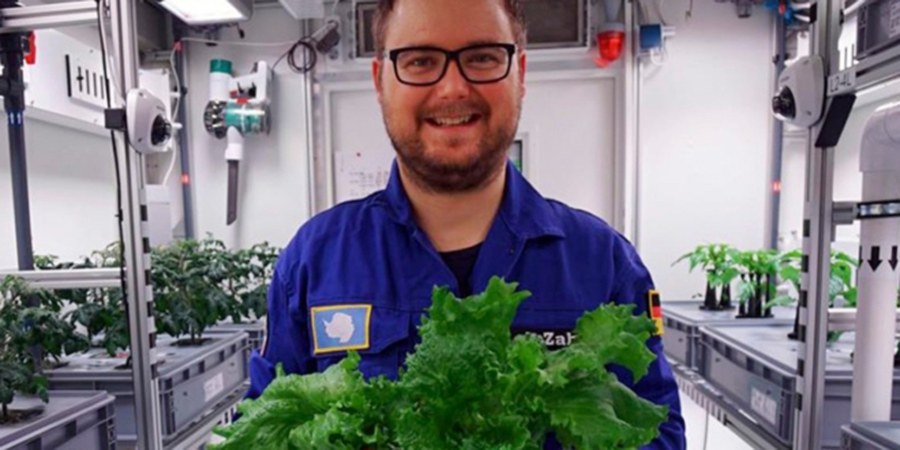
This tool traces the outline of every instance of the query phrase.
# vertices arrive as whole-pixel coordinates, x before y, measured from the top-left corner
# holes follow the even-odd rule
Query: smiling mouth
[[[482,116],[478,114],[469,114],[469,115],[450,117],[435,117],[427,118],[426,121],[430,124],[437,127],[453,127],[469,125],[478,121]]]

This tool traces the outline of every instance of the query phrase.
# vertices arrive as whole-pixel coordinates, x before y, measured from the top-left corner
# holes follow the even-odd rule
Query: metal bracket
[[[830,308],[828,311],[828,331],[853,331],[856,327],[856,318],[857,310],[854,308]],[[900,316],[899,314],[896,321],[897,323],[897,329],[900,330]]]
[[[70,270],[48,270],[26,271],[0,271],[0,279],[10,276],[22,278],[32,287],[42,289],[80,289],[103,288],[120,288],[122,283],[120,269],[72,269]]]
[[[858,212],[858,206],[856,202],[833,202],[833,221],[834,225],[851,225],[856,221]]]
[[[96,24],[97,18],[97,4],[91,0],[65,3],[0,9],[0,34],[25,32],[40,29]]]

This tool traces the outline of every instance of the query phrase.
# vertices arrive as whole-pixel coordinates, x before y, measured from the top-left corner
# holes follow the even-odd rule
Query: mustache
[[[478,114],[486,117],[489,110],[488,106],[483,102],[467,101],[426,108],[424,107],[419,110],[418,117],[421,119],[443,116],[459,116],[473,114]]]

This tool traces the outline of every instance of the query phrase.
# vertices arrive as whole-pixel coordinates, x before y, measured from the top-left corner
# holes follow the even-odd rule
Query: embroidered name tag
[[[315,354],[320,354],[351,350],[362,350],[370,348],[370,326],[372,305],[334,305],[334,306],[311,307],[311,315],[314,349]]]
[[[574,331],[556,330],[522,329],[513,329],[511,334],[515,336],[523,334],[530,334],[535,335],[541,339],[549,350],[556,350],[567,347],[573,343],[576,338]]]

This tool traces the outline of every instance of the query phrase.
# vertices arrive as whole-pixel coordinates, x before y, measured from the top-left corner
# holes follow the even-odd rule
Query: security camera
[[[823,62],[820,56],[810,56],[802,58],[784,70],[779,77],[777,91],[772,103],[773,112],[777,118],[787,123],[804,128],[811,127],[820,120],[824,107],[826,82]]]
[[[140,153],[144,154],[151,153],[157,153],[166,151],[172,136],[172,125],[169,119],[164,103],[148,91],[144,89],[133,89],[128,93],[126,108],[127,128],[131,145]]]

